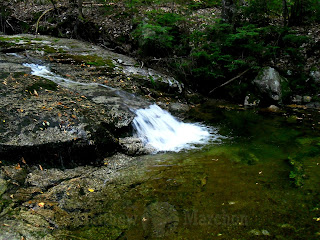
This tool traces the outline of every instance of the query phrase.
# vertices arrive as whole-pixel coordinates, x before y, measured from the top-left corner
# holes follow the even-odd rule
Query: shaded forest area
[[[222,98],[239,102],[250,92],[250,83],[263,67],[273,67],[288,80],[287,87],[291,92],[288,96],[296,94],[312,96],[316,101],[319,97],[320,67],[319,61],[320,49],[320,2],[316,0],[192,0],[181,1],[155,0],[116,0],[112,1],[102,0],[89,1],[77,0],[29,0],[1,1],[0,31],[7,34],[20,33],[35,33],[86,40],[115,51],[140,59],[142,65],[149,66],[173,75],[191,89],[216,98]]]

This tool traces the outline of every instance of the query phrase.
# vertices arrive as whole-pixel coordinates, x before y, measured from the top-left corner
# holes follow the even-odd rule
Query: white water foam
[[[76,82],[60,76],[50,71],[48,67],[46,66],[30,63],[25,63],[22,65],[31,68],[31,74],[33,75],[42,77],[50,80],[56,83],[65,87],[69,87],[67,86],[71,84],[83,85],[87,85],[84,83]]]
[[[162,109],[155,104],[150,106],[146,109],[140,109],[135,111],[136,115],[137,115],[133,121],[133,125],[136,130],[137,136],[143,140],[145,144],[149,144],[159,151],[173,151],[177,152],[183,149],[188,149],[193,148],[195,144],[204,144],[208,142],[212,137],[211,132],[209,128],[198,124],[184,123],[179,121],[175,118],[168,112]]]

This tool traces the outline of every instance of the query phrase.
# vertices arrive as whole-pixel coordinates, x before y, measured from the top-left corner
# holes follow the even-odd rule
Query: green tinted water
[[[207,122],[219,127],[221,134],[229,137],[219,143],[215,142],[204,147],[200,150],[144,156],[139,159],[139,166],[125,170],[131,172],[129,179],[123,180],[123,186],[115,185],[121,197],[108,210],[113,216],[113,222],[109,217],[105,224],[96,224],[73,231],[81,238],[90,239],[91,233],[98,239],[320,239],[320,136],[316,112],[307,113],[299,112],[275,114],[267,113],[255,113],[254,111],[220,110],[216,118],[214,112],[204,113],[211,116]]]

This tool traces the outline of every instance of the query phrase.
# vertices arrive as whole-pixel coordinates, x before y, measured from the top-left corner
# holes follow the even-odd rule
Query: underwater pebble
[[[249,234],[253,235],[258,236],[262,234],[260,230],[254,229],[250,231],[249,230]]]
[[[289,224],[283,224],[279,226],[282,228],[293,229],[295,228],[291,225]]]

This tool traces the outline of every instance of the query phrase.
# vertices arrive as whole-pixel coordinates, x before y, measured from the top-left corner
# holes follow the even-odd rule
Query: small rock
[[[250,231],[249,230],[249,234],[257,236],[260,236],[262,234],[260,230],[254,229]]]
[[[306,103],[310,103],[312,98],[309,96],[303,96],[303,102]]]
[[[316,83],[320,83],[320,71],[312,71],[311,70],[310,75],[312,78]]]
[[[295,229],[292,225],[288,224],[283,224],[279,226],[282,228],[289,229],[293,229],[294,230]]]
[[[0,196],[2,196],[5,192],[7,189],[7,181],[1,178],[0,179]]]
[[[268,108],[269,111],[272,112],[278,112],[279,111],[279,107],[278,107],[274,105],[270,105]]]
[[[156,149],[149,145],[145,145],[142,141],[141,139],[132,137],[128,137],[120,139],[119,138],[119,143],[123,150],[125,154],[127,154],[131,156],[139,155],[150,154],[156,152]]]
[[[311,103],[307,103],[306,105],[308,108],[312,108],[316,109],[320,108],[320,102],[309,102]]]
[[[244,102],[244,106],[247,107],[254,107],[259,105],[260,101],[260,100],[253,97],[252,95],[248,94],[245,98]]]
[[[302,101],[302,96],[297,95],[293,97],[292,100],[293,103],[301,103]]]
[[[180,103],[176,102],[177,103],[171,103],[169,104],[169,108],[170,112],[177,113],[183,113],[189,111],[190,108],[189,107],[187,104]]]

